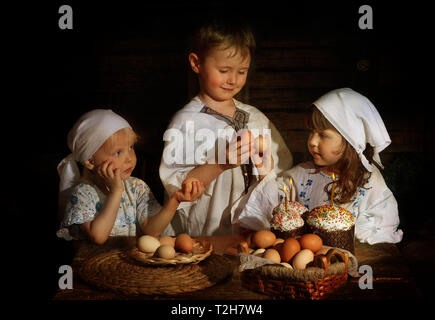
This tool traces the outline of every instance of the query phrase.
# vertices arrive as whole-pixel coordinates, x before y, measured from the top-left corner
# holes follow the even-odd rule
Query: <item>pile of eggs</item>
[[[167,259],[173,259],[175,256],[177,251],[183,253],[189,253],[192,251],[194,244],[194,240],[187,234],[180,234],[176,237],[164,236],[158,239],[152,236],[148,235],[144,235],[138,238],[137,242],[137,246],[140,251],[148,254],[152,254],[156,257]]]
[[[274,233],[268,230],[260,230],[248,237],[247,241],[241,242],[240,245],[243,252],[252,254],[279,263],[288,268],[302,270],[306,268],[309,263],[313,261],[316,254],[325,253],[322,249],[323,241],[317,234],[304,234],[299,238],[277,239]]]

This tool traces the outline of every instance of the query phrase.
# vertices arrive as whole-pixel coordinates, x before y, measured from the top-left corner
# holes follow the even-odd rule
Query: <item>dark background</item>
[[[29,264],[17,264],[12,267],[20,276],[15,285],[17,292],[28,285],[30,276],[41,297],[51,298],[57,287],[59,265],[70,264],[72,256],[71,244],[56,238],[58,178],[56,168],[59,161],[69,153],[66,143],[67,132],[82,113],[95,108],[110,108],[125,117],[143,138],[137,150],[138,164],[133,174],[145,180],[162,203],[163,189],[158,176],[158,169],[163,145],[162,136],[172,115],[195,95],[197,86],[187,62],[189,38],[194,28],[214,15],[232,15],[242,18],[252,26],[257,43],[257,51],[252,63],[247,84],[237,98],[257,107],[267,115],[280,131],[293,154],[296,163],[309,159],[306,149],[307,132],[302,121],[303,112],[316,98],[330,90],[342,87],[350,87],[368,97],[375,105],[383,118],[393,142],[381,155],[385,166],[384,177],[397,198],[405,237],[400,245],[404,252],[415,258],[415,249],[405,251],[413,240],[432,239],[433,215],[427,183],[430,179],[430,166],[433,160],[434,141],[433,117],[430,111],[431,103],[423,97],[432,80],[426,81],[432,61],[428,49],[430,19],[427,8],[414,3],[400,6],[370,1],[289,3],[270,1],[259,4],[246,1],[192,1],[144,3],[136,2],[53,1],[15,9],[20,15],[10,23],[13,31],[8,34],[14,71],[9,81],[13,98],[6,108],[8,120],[19,123],[18,129],[8,133],[20,137],[13,140],[11,150],[23,153],[12,160],[19,170],[5,170],[9,193],[2,193],[2,201],[13,218],[13,234],[19,239],[13,250],[20,258],[25,252],[31,259],[34,270],[29,276]],[[360,30],[358,7],[367,3],[373,8],[374,30]],[[60,30],[58,26],[59,8],[63,3],[73,7],[73,30]],[[413,268],[417,277],[422,273],[421,261],[417,259]],[[31,238],[32,246],[24,245],[20,240],[24,234]],[[431,259],[433,251],[424,251],[420,245],[418,249]]]

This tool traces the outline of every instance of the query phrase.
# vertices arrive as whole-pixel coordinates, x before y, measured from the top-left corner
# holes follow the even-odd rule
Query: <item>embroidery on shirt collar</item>
[[[205,105],[204,106],[200,112],[202,113],[206,113],[226,122],[231,126],[233,127],[236,132],[240,130],[241,129],[246,128],[246,126],[249,120],[249,113],[240,109],[236,107],[235,114],[234,112],[234,117],[230,117],[222,114],[209,107]]]

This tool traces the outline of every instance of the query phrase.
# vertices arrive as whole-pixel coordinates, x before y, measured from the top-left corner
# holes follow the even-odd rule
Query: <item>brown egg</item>
[[[269,259],[277,263],[280,263],[281,261],[280,255],[276,249],[270,248],[271,249],[267,249],[263,255],[264,260],[265,259]]]
[[[180,234],[176,237],[175,242],[175,248],[176,250],[181,252],[188,253],[193,249],[194,242],[192,238],[187,234]]]
[[[299,241],[301,245],[302,249],[308,249],[312,251],[313,252],[315,252],[321,249],[323,244],[322,240],[318,235],[314,234],[303,234],[299,240]]]
[[[255,233],[252,237],[252,242],[256,248],[265,248],[269,247],[273,245],[276,239],[276,237],[274,233],[268,230],[260,230]]]
[[[163,245],[171,245],[173,248],[175,245],[175,238],[168,236],[163,236],[159,238],[160,244]]]
[[[280,248],[279,252],[281,257],[282,262],[289,262],[301,249],[299,241],[294,238],[287,238],[282,245],[282,247],[280,243]]]

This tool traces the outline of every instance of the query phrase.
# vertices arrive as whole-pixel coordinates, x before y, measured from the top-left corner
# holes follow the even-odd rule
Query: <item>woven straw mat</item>
[[[128,251],[120,250],[100,254],[86,260],[80,268],[79,273],[82,279],[91,284],[101,289],[110,290],[124,294],[135,295],[141,294],[152,295],[171,295],[194,291],[210,287],[232,274],[232,268],[230,260],[223,256],[212,254],[206,259],[198,264],[169,266],[165,267],[159,266],[145,266],[139,263],[130,257]]]

